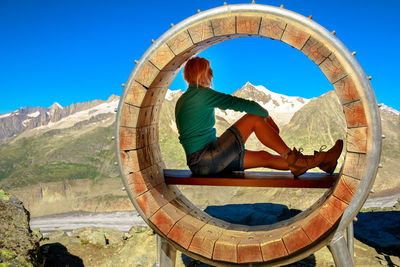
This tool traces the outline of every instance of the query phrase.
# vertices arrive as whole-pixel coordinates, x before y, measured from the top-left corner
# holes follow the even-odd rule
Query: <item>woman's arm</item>
[[[222,93],[215,91],[209,88],[202,88],[202,92],[206,100],[207,105],[211,107],[217,107],[224,110],[227,109],[231,109],[237,111],[244,112],[260,116],[265,118],[268,117],[268,111],[264,109],[264,108],[254,101],[249,100]]]

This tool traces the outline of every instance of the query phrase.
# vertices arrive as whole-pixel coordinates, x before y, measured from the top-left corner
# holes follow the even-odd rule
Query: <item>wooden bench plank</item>
[[[330,188],[337,179],[338,178],[338,174],[331,175],[323,173],[307,173],[295,179],[291,173],[287,172],[234,172],[221,175],[217,175],[204,177],[194,177],[189,170],[176,170],[164,169],[164,175],[166,184],[189,185],[227,186],[265,187],[279,187],[302,188]]]

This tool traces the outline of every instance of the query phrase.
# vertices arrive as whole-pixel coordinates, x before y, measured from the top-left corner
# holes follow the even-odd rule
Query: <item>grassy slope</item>
[[[89,130],[82,125],[63,130],[54,130],[35,136],[24,138],[11,143],[0,146],[0,185],[8,189],[40,183],[79,179],[97,179],[117,176],[116,167],[112,164],[115,160],[114,144],[111,139],[114,129],[114,124],[103,127],[92,127]]]

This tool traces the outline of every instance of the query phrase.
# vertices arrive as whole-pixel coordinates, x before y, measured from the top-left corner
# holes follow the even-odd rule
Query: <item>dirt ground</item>
[[[42,240],[41,244],[41,248],[44,258],[44,262],[43,266],[85,266],[89,267],[106,266],[120,266],[147,267],[156,266],[157,256],[156,235],[149,229],[141,233],[138,233],[120,243],[105,246],[101,246],[90,244],[86,244],[76,237],[64,236]],[[363,266],[367,267],[376,266],[400,266],[400,260],[399,255],[395,256],[394,253],[387,253],[366,244],[355,238],[354,251],[354,256],[355,266]],[[334,261],[326,246],[312,255],[298,262],[292,264],[287,266],[319,266],[323,267],[330,266],[334,266]],[[203,267],[210,266],[196,261],[178,252],[176,259],[176,267]]]

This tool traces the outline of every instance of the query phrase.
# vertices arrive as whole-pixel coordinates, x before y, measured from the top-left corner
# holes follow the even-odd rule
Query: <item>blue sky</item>
[[[122,91],[121,84],[125,83],[134,66],[134,60],[139,59],[151,44],[151,39],[156,39],[170,28],[170,23],[176,24],[200,10],[205,10],[222,5],[223,1],[132,1],[122,0],[108,1],[62,0],[52,1],[0,0],[0,113],[6,113],[24,106],[49,106],[55,101],[64,106],[74,103],[108,98],[112,94],[120,95]],[[283,3],[286,8],[307,16],[312,14],[314,20],[329,30],[336,30],[336,35],[350,50],[358,52],[356,57],[367,74],[372,76],[372,85],[379,102],[400,110],[400,88],[398,84],[400,55],[399,51],[400,1],[393,0],[373,1],[342,1],[258,0],[257,3],[279,6]],[[200,54],[211,61],[214,72],[214,90],[231,93],[240,88],[248,81],[256,85],[263,85],[272,91],[292,96],[315,97],[333,89],[318,67],[299,51],[283,43],[265,38],[246,38],[224,42],[212,47]],[[175,90],[186,88],[182,75],[178,74],[170,88]],[[227,1],[228,4],[247,3],[252,1]]]

